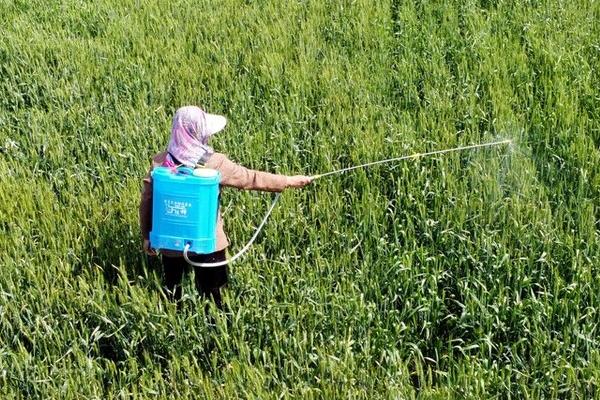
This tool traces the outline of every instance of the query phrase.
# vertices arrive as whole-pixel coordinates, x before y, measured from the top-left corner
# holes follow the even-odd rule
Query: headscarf
[[[185,106],[178,109],[174,115],[170,139],[167,150],[169,157],[167,157],[166,164],[174,164],[169,166],[175,166],[175,160],[180,163],[186,166],[193,167],[197,164],[206,162],[214,152],[213,148],[207,145],[208,139],[214,134],[224,128],[227,121],[223,116],[211,114],[207,113],[197,106]]]

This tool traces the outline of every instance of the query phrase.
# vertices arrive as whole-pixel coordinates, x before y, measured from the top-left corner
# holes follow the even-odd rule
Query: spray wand
[[[512,144],[512,139],[498,141],[459,147],[422,153],[417,153],[410,155],[376,161],[354,166],[344,168],[312,176],[312,181],[329,176],[343,173],[360,168],[365,168],[376,165],[411,159],[416,159],[435,155],[489,147]],[[186,244],[183,251],[183,255],[186,261],[193,266],[202,267],[217,267],[226,265],[236,260],[248,251],[262,230],[280,197],[281,193],[277,193],[266,214],[262,221],[249,241],[241,250],[229,259],[225,261],[213,263],[199,263],[191,261],[188,256],[190,244]]]

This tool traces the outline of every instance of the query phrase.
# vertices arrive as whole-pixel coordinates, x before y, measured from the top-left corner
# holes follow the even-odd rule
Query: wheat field
[[[303,398],[307,399],[586,398],[599,397],[600,361],[600,2],[551,0],[215,1],[73,1],[0,0],[0,395],[4,398]],[[162,296],[160,262],[142,255],[137,211],[142,180],[153,154],[166,148],[173,111],[190,103],[227,116],[230,123],[210,144],[244,166],[284,174],[315,174],[379,159],[510,138],[513,145],[388,164],[323,178],[303,190],[286,192],[250,254],[231,266],[225,313],[205,308],[188,276],[181,311]],[[224,189],[221,205],[233,252],[244,246],[272,199],[268,194]]]

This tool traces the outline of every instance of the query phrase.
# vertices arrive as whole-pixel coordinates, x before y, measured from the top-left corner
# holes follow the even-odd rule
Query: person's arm
[[[216,152],[208,161],[204,166],[217,170],[221,173],[221,185],[239,188],[249,190],[255,190],[275,192],[280,192],[289,187],[298,188],[305,186],[313,180],[309,177],[300,175],[290,176],[275,174],[249,169],[233,162],[224,155]]]
[[[143,187],[141,195],[139,213],[140,225],[143,242],[143,250],[149,255],[153,255],[157,254],[150,248],[149,236],[152,226],[152,190],[153,186],[150,172],[143,178]]]

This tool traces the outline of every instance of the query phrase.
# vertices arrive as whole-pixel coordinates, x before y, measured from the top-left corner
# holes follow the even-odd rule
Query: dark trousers
[[[227,284],[228,278],[227,265],[219,267],[193,267],[195,274],[195,284],[196,288],[201,295],[206,298],[211,298],[219,309],[222,309],[222,301],[220,289]],[[181,299],[182,295],[181,285],[184,271],[191,267],[183,257],[173,257],[161,256],[164,272],[164,282],[170,298],[177,301]],[[191,261],[202,263],[212,263],[226,261],[225,249],[209,254],[201,254],[189,256]]]

